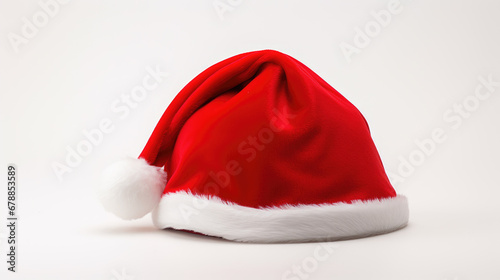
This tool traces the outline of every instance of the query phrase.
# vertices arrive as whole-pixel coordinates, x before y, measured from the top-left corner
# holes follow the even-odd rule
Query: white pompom
[[[140,218],[150,212],[157,206],[159,202],[166,183],[166,174],[162,168],[150,165],[143,159],[135,159],[131,158],[116,162],[104,170],[100,187],[97,189],[97,194],[101,202],[106,210],[125,220],[131,220]]]

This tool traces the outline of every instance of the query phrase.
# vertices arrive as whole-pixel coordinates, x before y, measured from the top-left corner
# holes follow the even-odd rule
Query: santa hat
[[[161,229],[170,228],[220,237],[231,240],[254,242],[292,242],[354,238],[386,233],[402,228],[407,224],[409,216],[407,198],[397,194],[389,181],[365,120],[361,113],[344,97],[310,69],[292,57],[276,51],[264,50],[237,55],[216,64],[201,73],[182,89],[163,114],[139,158],[118,162],[105,171],[100,197],[105,208],[124,219],[140,218],[151,211],[154,224]]]

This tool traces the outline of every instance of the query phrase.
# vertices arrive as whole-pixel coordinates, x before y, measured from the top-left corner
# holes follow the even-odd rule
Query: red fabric
[[[168,181],[163,194],[185,190],[194,194],[217,196],[223,200],[250,207],[278,206],[285,204],[319,204],[392,197],[396,194],[388,179],[364,118],[352,104],[311,70],[294,58],[276,51],[264,50],[237,55],[212,66],[193,79],[175,98],[165,112],[140,156],[155,166],[163,166],[168,175]]]

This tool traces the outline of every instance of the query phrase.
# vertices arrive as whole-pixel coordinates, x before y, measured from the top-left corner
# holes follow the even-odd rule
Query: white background
[[[310,272],[294,279],[500,279],[498,261],[500,226],[500,169],[500,87],[496,86],[488,97],[478,101],[474,95],[480,76],[500,82],[500,1],[402,1],[400,10],[378,31],[371,11],[387,10],[388,1],[215,1],[74,1],[58,5],[59,9],[33,36],[16,47],[9,39],[14,33],[22,37],[23,17],[33,23],[33,16],[43,10],[37,1],[4,1],[0,3],[0,180],[6,182],[6,165],[13,162],[18,168],[18,273],[10,273],[4,260],[6,252],[6,184],[1,182],[0,274],[2,279],[282,279],[292,267],[305,265]],[[409,197],[411,215],[408,227],[388,235],[338,242],[325,261],[312,259],[319,244],[243,244],[169,230],[158,230],[153,227],[149,216],[134,222],[122,221],[105,212],[93,196],[93,189],[103,168],[123,155],[138,156],[161,115],[177,92],[196,75],[216,62],[243,52],[268,48],[282,51],[305,63],[356,105],[368,120],[374,139],[388,172],[397,175],[404,159],[422,154],[415,142],[429,138],[435,129],[443,129],[446,138],[418,163],[413,172],[393,181],[397,191]],[[86,138],[81,131],[94,129],[107,117],[114,126],[81,162],[59,180],[52,167],[55,161],[64,165],[68,147],[73,149]],[[147,66],[170,73],[167,78],[125,117],[112,111],[112,104],[131,91],[147,74]],[[369,41],[347,59],[339,46],[343,42],[355,46],[356,29],[373,28]],[[470,110],[459,125],[452,108],[465,100]],[[231,9],[219,16],[213,3],[229,3]],[[455,121],[445,120],[444,114],[455,116]]]

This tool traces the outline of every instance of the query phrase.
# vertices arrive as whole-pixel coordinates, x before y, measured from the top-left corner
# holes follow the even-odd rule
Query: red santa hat
[[[104,207],[123,219],[137,219],[152,211],[153,223],[160,229],[171,228],[220,237],[231,240],[253,242],[292,242],[354,238],[386,233],[402,228],[407,224],[409,215],[407,198],[395,192],[388,179],[364,117],[349,101],[305,65],[291,57],[277,51],[265,50],[237,55],[216,64],[201,73],[182,89],[163,114],[139,158],[118,162],[105,171],[100,197]]]

